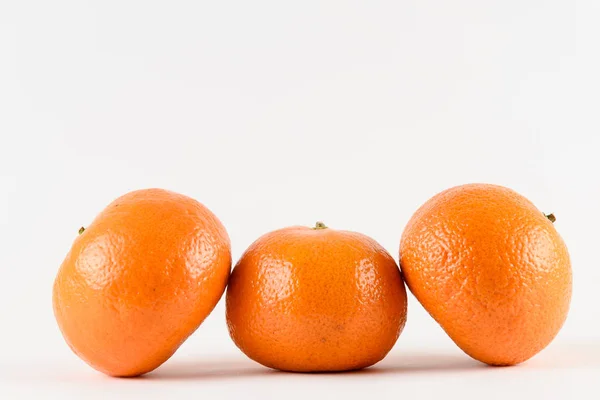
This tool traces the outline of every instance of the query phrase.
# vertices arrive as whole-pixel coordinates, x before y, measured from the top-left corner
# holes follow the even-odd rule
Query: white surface
[[[568,398],[598,398],[600,330],[597,287],[600,277],[598,265],[600,110],[599,1],[426,1],[377,2],[319,1],[156,2],[0,1],[0,303],[1,321],[0,398],[91,398],[109,394],[146,398],[168,398],[227,394],[229,398],[328,398],[401,397],[411,393],[448,398]],[[246,360],[227,337],[222,303],[171,360],[147,380],[112,380],[97,374],[71,354],[57,329],[51,310],[52,280],[79,227],[88,223],[113,198],[136,188],[163,187],[195,197],[215,212],[230,232],[235,260],[258,235],[280,227],[324,220],[330,227],[360,231],[380,241],[396,258],[400,232],[414,210],[431,195],[450,186],[477,180],[510,186],[559,218],[556,225],[571,251],[574,273],[574,292],[570,317],[555,343],[524,366],[506,369],[480,368],[462,354],[411,297],[408,323],[393,353],[373,372],[343,375],[297,375],[268,372]]]
[[[333,374],[303,374],[285,373],[267,369],[246,359],[241,353],[212,355],[196,354],[181,355],[182,351],[156,371],[140,378],[130,379],[116,379],[107,377],[76,362],[64,362],[57,365],[45,359],[36,366],[19,364],[17,368],[6,371],[7,385],[4,389],[11,399],[18,395],[35,398],[74,398],[97,399],[120,398],[163,399],[181,398],[230,399],[364,399],[378,398],[513,399],[597,399],[600,392],[597,387],[599,372],[600,345],[588,342],[577,345],[556,345],[523,365],[507,368],[488,367],[470,359],[456,349],[445,349],[441,347],[409,347],[399,343],[398,348],[375,367],[356,372]]]

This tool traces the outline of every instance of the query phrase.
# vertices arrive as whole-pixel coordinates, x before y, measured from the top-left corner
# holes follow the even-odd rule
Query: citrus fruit
[[[407,300],[404,285],[396,262],[376,241],[362,234],[331,229],[319,222],[315,228],[301,227],[290,227],[274,231],[259,238],[248,248],[234,268],[230,279],[226,297],[227,321],[231,337],[239,348],[250,358],[268,367],[281,370],[303,372],[355,370],[369,366],[381,360],[394,345],[405,324]]]
[[[557,334],[566,319],[571,296],[572,277],[569,257],[566,246],[553,225],[554,216],[546,216],[527,199],[510,189],[490,184],[469,184],[445,190],[426,202],[411,218],[403,233],[400,246],[401,269],[409,289],[458,346],[473,358],[491,365],[514,365],[529,359],[549,344]]]
[[[186,196],[160,189],[148,189],[131,192],[117,199],[105,208],[86,229],[82,228],[60,268],[54,284],[53,301],[55,317],[66,341],[75,353],[95,369],[112,376],[135,376],[151,371],[167,360],[212,310],[224,292],[231,267],[230,244],[226,231],[217,218],[202,204]]]

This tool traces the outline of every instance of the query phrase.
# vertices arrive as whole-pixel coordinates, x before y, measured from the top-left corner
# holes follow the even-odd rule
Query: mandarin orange
[[[183,195],[160,189],[149,189],[131,192],[117,199],[105,208],[85,230],[81,230],[60,268],[54,284],[53,299],[55,317],[66,341],[75,353],[95,369],[112,376],[136,376],[153,370],[169,358],[212,310],[224,292],[231,267],[230,243],[226,230],[217,218],[199,202]]]
[[[266,366],[281,370],[303,372],[352,370],[367,367],[381,360],[392,348],[405,324],[407,301],[405,288],[396,262],[376,241],[359,233],[330,229],[319,222],[315,228],[293,226],[263,235],[247,249],[233,270],[227,291],[226,302],[227,321],[231,336],[238,347],[250,358]]]
[[[559,331],[567,316],[571,295],[572,278],[570,261],[566,246],[553,225],[554,216],[546,216],[527,199],[510,189],[488,184],[470,184],[449,189],[435,196],[424,204],[412,217],[403,233],[400,246],[400,262],[402,273],[411,292],[460,348],[473,358],[491,365],[511,365],[523,362],[536,354],[549,344]]]

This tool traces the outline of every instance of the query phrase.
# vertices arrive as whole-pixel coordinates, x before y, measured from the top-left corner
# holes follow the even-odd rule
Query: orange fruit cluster
[[[359,233],[332,229],[319,222],[312,228],[296,226],[273,231],[257,239],[244,253],[232,271],[229,235],[217,217],[195,199],[157,188],[131,192],[113,201],[79,234],[57,273],[53,293],[54,314],[63,335],[70,348],[93,368],[112,376],[135,376],[150,372],[165,362],[198,327],[215,306],[226,289],[226,319],[232,340],[248,357],[270,368],[299,372],[352,370],[368,367],[383,359],[395,344],[405,325],[407,312],[405,281],[410,291],[453,340],[468,356],[491,365],[514,365],[531,358],[550,343],[566,320],[571,296],[572,278],[568,250],[553,225],[554,217],[545,215],[526,198],[507,188],[485,184],[470,184],[448,189],[429,200],[412,216],[400,240],[400,268],[392,256],[376,241]]]

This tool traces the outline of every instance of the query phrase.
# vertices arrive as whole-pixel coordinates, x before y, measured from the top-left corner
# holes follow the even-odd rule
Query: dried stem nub
[[[315,227],[311,228],[315,230],[326,229],[327,227],[322,221],[318,221],[317,223],[316,221]]]

